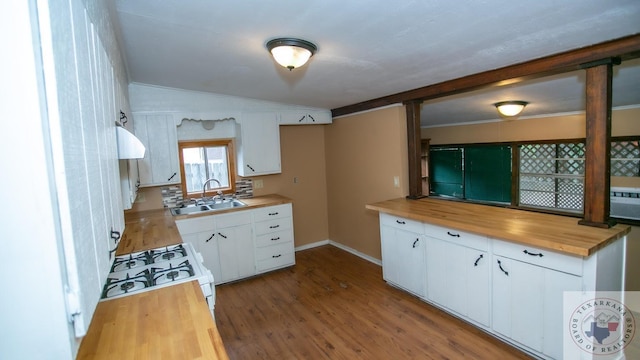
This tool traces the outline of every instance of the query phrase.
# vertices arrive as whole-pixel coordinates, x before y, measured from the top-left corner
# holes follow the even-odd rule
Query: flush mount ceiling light
[[[316,45],[308,41],[294,38],[279,38],[268,41],[266,47],[278,63],[282,66],[290,70],[303,66],[308,61],[310,57],[314,55],[317,50]]]
[[[523,111],[528,102],[524,101],[504,101],[502,102],[498,102],[494,104],[494,105],[501,116],[505,117],[510,118],[517,116]]]

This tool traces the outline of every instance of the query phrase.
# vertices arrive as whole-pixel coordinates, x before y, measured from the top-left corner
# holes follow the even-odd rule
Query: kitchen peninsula
[[[432,198],[413,200],[401,198],[366,205],[367,209],[380,212],[383,276],[385,281],[538,357],[556,359],[563,358],[563,294],[567,291],[620,291],[624,289],[626,236],[630,231],[630,226],[619,225],[606,229],[578,225],[577,218]]]

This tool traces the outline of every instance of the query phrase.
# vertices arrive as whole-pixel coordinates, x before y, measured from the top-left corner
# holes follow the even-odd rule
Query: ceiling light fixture
[[[290,70],[303,66],[308,61],[310,57],[314,55],[317,50],[316,45],[308,41],[294,38],[279,38],[268,41],[266,47],[278,63],[282,66]]]
[[[519,115],[524,109],[528,102],[524,101],[505,101],[501,102],[498,102],[494,104],[501,116],[509,118],[512,118]]]

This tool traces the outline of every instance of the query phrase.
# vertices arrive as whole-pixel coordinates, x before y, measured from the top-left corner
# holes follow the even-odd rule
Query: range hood
[[[141,141],[133,134],[125,128],[121,126],[116,126],[116,130],[118,149],[118,159],[143,159],[145,152],[145,148]]]

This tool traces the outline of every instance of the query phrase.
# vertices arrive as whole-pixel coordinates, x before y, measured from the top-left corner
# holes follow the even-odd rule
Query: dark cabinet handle
[[[528,255],[534,256],[543,257],[543,254],[541,253],[534,253],[530,252],[525,249],[523,252]]]
[[[222,238],[227,239],[227,236],[223,235],[222,233],[218,233],[218,236],[219,234]]]
[[[175,171],[172,176],[168,178],[167,182],[168,181],[171,181],[177,174]]]
[[[483,254],[480,254],[478,258],[475,260],[474,265],[474,266],[478,266],[479,261],[483,258]]]
[[[120,120],[123,127],[128,121],[126,114],[121,110],[120,111]]]
[[[251,171],[255,172],[254,168],[253,168],[249,165],[248,164],[246,165]]]
[[[212,233],[212,235],[204,242],[208,242],[214,238],[215,234],[216,233]]]
[[[401,224],[406,224],[406,222],[404,221],[396,220],[396,223]]]
[[[279,254],[277,255],[273,255],[272,258],[278,258],[282,256],[283,255]]]
[[[311,122],[315,122],[315,120],[313,116],[309,114],[310,115],[306,115],[313,121]]]
[[[501,265],[501,261],[499,260],[497,260],[497,262],[501,271],[507,276],[509,275],[509,273],[503,269]]]
[[[272,225],[274,226],[269,226],[270,229],[274,229],[279,227],[279,225]]]
[[[117,242],[120,238],[121,235],[119,231],[117,231],[111,230],[110,236],[113,241],[114,239],[114,242]]]
[[[268,213],[269,216],[274,216],[280,214],[277,212],[273,212],[275,213]]]
[[[447,234],[450,236],[455,237],[460,237],[460,236],[459,234],[455,234],[448,231],[447,230]]]
[[[277,238],[271,238],[271,241],[275,241],[280,240],[280,237],[275,237]]]
[[[419,238],[415,238],[417,239],[413,242],[412,248],[416,248],[417,243],[419,242]]]
[[[305,119],[306,115],[304,115],[297,121],[300,122],[301,122]]]

